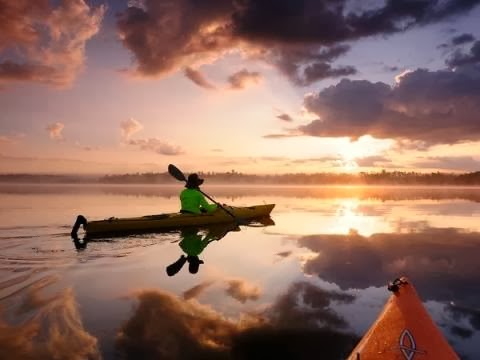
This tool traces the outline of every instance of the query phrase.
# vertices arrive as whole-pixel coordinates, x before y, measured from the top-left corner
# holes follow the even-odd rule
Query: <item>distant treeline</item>
[[[407,172],[395,171],[368,172],[354,173],[316,173],[310,174],[300,173],[269,175],[260,175],[246,174],[233,171],[220,173],[212,172],[198,174],[205,179],[207,184],[249,184],[306,185],[480,185],[480,171],[461,174],[436,172],[432,173]],[[99,177],[89,176],[57,175],[15,174],[0,174],[0,182],[9,183],[86,183],[119,184],[171,184],[178,183],[169,173],[141,173],[117,175],[108,175]]]
[[[60,184],[68,184],[91,183],[96,183],[100,180],[98,176],[67,175],[37,174],[0,174],[0,183],[26,183],[30,184],[32,183],[37,184],[35,183]]]
[[[386,171],[371,173],[362,172],[357,174],[341,173],[320,173],[308,174],[300,173],[269,175],[260,175],[244,174],[232,171],[233,172],[219,173],[212,172],[204,173],[198,173],[201,177],[205,178],[208,184],[269,184],[292,185],[319,185],[323,184],[354,185],[480,185],[480,171],[471,173],[460,174],[436,172],[432,173],[405,172],[395,171],[390,172]],[[156,183],[175,183],[176,181],[167,173],[139,173],[135,174],[115,175],[108,175],[101,178],[99,182],[113,184]]]

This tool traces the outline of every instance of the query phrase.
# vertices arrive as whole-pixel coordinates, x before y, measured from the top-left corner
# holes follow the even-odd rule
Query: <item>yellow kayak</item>
[[[111,218],[103,220],[93,221],[89,221],[81,215],[78,216],[75,224],[72,230],[72,237],[76,234],[81,224],[86,231],[87,237],[116,233],[128,233],[175,229],[190,226],[200,226],[233,222],[234,218],[222,209],[218,209],[214,212],[209,214],[192,214],[172,213],[130,218]],[[240,220],[252,220],[269,216],[275,205],[276,204],[267,204],[245,207],[226,207],[234,216]]]
[[[448,343],[425,309],[413,286],[404,276],[390,284],[388,289],[393,292],[380,315],[350,355],[347,360],[368,360],[372,359],[393,360],[456,360],[460,359]]]

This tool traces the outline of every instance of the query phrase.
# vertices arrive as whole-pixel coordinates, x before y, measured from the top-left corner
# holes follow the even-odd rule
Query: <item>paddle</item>
[[[174,165],[169,163],[168,167],[168,171],[170,175],[171,175],[178,180],[186,182],[187,180],[183,172]],[[241,221],[241,219],[237,218],[234,214],[222,205],[216,201],[207,194],[202,191],[203,190],[198,189],[202,194],[222,209],[228,214],[235,220],[237,224],[245,224],[245,221]]]

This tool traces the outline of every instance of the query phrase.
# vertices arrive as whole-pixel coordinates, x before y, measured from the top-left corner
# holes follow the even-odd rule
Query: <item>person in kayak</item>
[[[204,180],[199,178],[198,174],[194,173],[189,175],[186,183],[185,188],[180,194],[181,208],[180,212],[183,213],[197,214],[206,213],[210,213],[214,212],[217,208],[217,204],[209,204],[206,200],[204,196],[201,192],[199,187],[203,184]]]

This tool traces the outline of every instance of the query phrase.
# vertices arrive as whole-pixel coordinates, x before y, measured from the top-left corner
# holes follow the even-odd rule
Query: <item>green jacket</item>
[[[202,209],[206,210],[207,213],[211,213],[217,209],[217,205],[208,203],[202,193],[196,189],[192,189],[186,188],[181,192],[180,196],[181,206],[181,210],[188,211],[197,214],[202,214]]]
[[[183,235],[183,238],[179,245],[186,254],[190,256],[198,256],[210,242],[208,239],[204,238],[200,235],[193,233],[195,234],[191,234]]]

